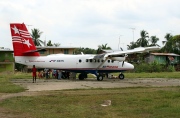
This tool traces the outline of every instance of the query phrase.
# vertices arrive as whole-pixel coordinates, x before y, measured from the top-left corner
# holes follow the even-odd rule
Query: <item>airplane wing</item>
[[[133,50],[119,51],[121,50],[117,51],[114,51],[102,54],[99,54],[91,57],[88,59],[100,59],[109,57],[124,56],[126,54],[140,53],[152,51],[161,49],[159,48],[161,47],[138,47],[140,48],[131,49]]]

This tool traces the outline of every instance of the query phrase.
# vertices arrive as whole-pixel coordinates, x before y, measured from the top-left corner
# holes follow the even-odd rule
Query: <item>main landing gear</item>
[[[102,81],[103,79],[103,74],[99,74],[98,76],[97,74],[97,79],[98,81]]]
[[[85,80],[83,79],[87,78],[87,74],[85,73],[80,73],[78,77],[80,81],[81,80]]]
[[[81,80],[85,80],[83,79],[87,78],[87,74],[85,73],[80,73],[78,77],[80,81]],[[104,77],[103,74],[99,73],[99,74],[95,76],[97,76],[97,80],[100,81],[102,81]],[[123,73],[120,73],[118,77],[119,77],[120,80],[123,80],[125,76],[124,75]]]
[[[85,73],[80,73],[78,77],[80,81],[81,80],[85,80],[83,79],[87,78],[87,74]],[[102,81],[103,79],[103,74],[99,74],[98,76],[97,74],[97,79],[98,81]]]
[[[124,78],[124,74],[122,73],[120,73],[118,77],[119,77],[120,80],[123,80]]]

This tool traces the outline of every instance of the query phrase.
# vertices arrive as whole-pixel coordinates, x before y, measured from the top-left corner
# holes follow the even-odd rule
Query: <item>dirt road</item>
[[[32,80],[23,79],[13,80],[13,83],[20,85],[28,89],[26,90],[29,91],[43,91],[54,90],[73,89],[80,89],[99,88],[110,88],[129,87],[135,87],[139,86],[144,87],[150,86],[154,87],[169,86],[180,86],[180,79],[172,79],[156,78],[138,79],[140,78],[136,79],[126,79],[122,80],[116,79],[105,79],[102,81],[98,81],[94,79],[87,79],[83,81],[75,80],[58,80],[54,79],[44,80],[40,80],[38,79],[36,83],[32,83]]]

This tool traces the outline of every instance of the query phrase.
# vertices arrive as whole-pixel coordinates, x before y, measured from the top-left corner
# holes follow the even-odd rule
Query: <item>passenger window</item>
[[[98,58],[97,62],[99,63],[100,61]]]
[[[96,59],[94,59],[94,62],[96,62]]]
[[[104,60],[101,60],[101,62],[104,62]]]
[[[92,62],[92,59],[90,59],[90,62]]]
[[[82,61],[80,58],[79,60],[80,64]]]
[[[88,59],[86,59],[86,62],[88,62]]]
[[[111,60],[112,63],[114,63],[114,60]]]
[[[108,63],[110,63],[110,60],[108,60]]]

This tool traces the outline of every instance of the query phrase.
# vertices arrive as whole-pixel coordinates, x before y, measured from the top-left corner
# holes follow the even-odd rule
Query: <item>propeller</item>
[[[124,65],[124,60],[122,63],[122,68]]]
[[[125,59],[127,57],[129,56],[126,54],[124,54]],[[122,63],[122,68],[124,65],[124,60]],[[123,51],[123,50],[120,46],[121,51]]]
[[[122,63],[122,68],[124,65],[124,60]],[[123,51],[123,50],[120,46],[121,51]],[[124,54],[124,57],[126,57],[126,54]]]

